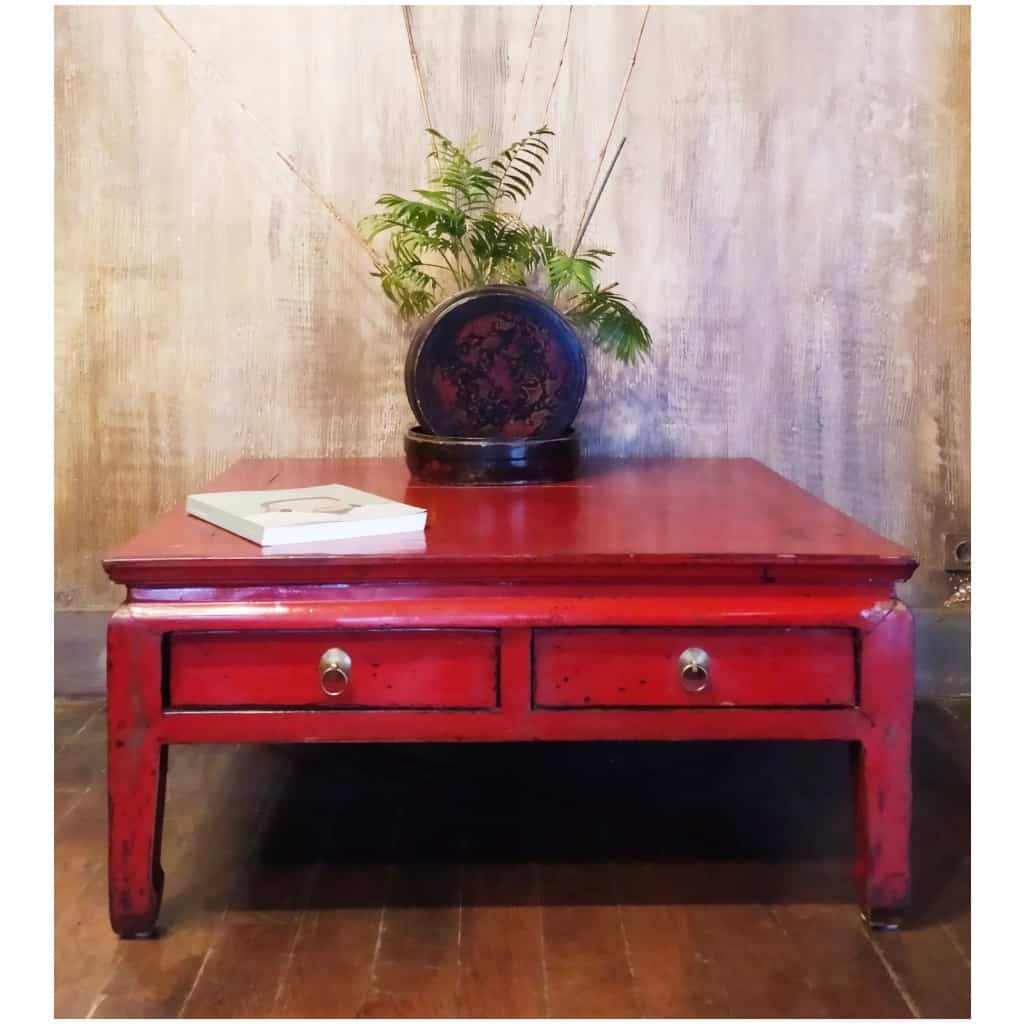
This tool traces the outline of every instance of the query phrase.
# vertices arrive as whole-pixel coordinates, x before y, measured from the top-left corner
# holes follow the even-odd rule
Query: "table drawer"
[[[388,630],[258,633],[175,633],[169,639],[168,705],[174,708],[223,707],[283,707],[488,709],[498,706],[498,638],[495,630]],[[335,669],[322,679],[322,658],[331,650],[341,651],[348,657],[347,680]],[[343,691],[332,697],[324,688]]]
[[[855,703],[855,667],[852,631],[839,629],[718,629],[660,628],[596,629],[542,629],[534,632],[534,704],[539,707],[620,707],[847,706]]]

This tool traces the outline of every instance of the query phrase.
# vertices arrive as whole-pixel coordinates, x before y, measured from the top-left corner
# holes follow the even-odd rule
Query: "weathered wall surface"
[[[56,601],[62,608],[111,608],[120,598],[98,566],[101,553],[241,455],[399,454],[409,419],[400,376],[406,336],[377,289],[352,226],[380,191],[415,188],[424,169],[424,124],[492,145],[547,120],[557,133],[548,172],[525,211],[571,242],[607,140],[629,139],[587,238],[617,251],[610,273],[647,319],[655,338],[655,357],[639,369],[625,369],[596,353],[580,425],[590,450],[624,454],[753,455],[834,504],[918,551],[924,565],[910,599],[924,605],[941,596],[942,532],[969,523],[969,11],[965,8],[410,8],[349,8],[83,8],[56,11]]]

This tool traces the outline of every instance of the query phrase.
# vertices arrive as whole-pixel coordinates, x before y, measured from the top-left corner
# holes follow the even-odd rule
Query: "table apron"
[[[806,739],[813,740],[863,740],[877,733],[889,710],[909,699],[911,676],[904,664],[891,676],[887,662],[893,652],[910,654],[909,612],[900,602],[880,590],[798,590],[764,587],[697,589],[692,593],[503,595],[431,596],[428,600],[375,598],[341,601],[153,602],[124,604],[112,617],[109,651],[121,663],[138,665],[138,689],[130,704],[133,731],[141,727],[156,743],[499,741],[639,739],[656,740]],[[498,707],[475,710],[382,708],[168,708],[163,695],[167,634],[192,632],[272,634],[279,631],[328,631],[342,629],[494,629],[499,633],[500,700]],[[783,704],[689,707],[605,707],[542,708],[534,706],[533,630],[549,627],[688,627],[850,629],[857,647],[857,698],[852,705],[828,706]],[[865,690],[864,655],[871,640],[871,685]]]
[[[702,708],[629,710],[594,708],[566,710],[504,709],[489,711],[297,710],[167,711],[151,726],[154,738],[160,743],[317,742],[415,742],[649,740],[859,740],[872,731],[873,723],[860,708]]]
[[[114,621],[130,620],[136,628],[152,631],[328,630],[338,628],[533,628],[562,626],[597,627],[721,626],[842,627],[866,632],[875,629],[900,603],[885,589],[832,590],[796,589],[765,585],[744,589],[699,587],[664,590],[618,588],[615,593],[590,594],[584,586],[575,592],[520,594],[492,590],[489,594],[355,597],[349,600],[274,600],[170,602],[129,602],[115,612]]]

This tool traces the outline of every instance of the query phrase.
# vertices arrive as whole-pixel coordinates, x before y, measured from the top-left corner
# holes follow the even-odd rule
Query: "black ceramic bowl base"
[[[413,477],[426,482],[459,485],[554,483],[574,479],[579,469],[579,439],[572,428],[556,438],[524,438],[506,441],[489,438],[440,437],[414,425],[406,433],[404,443],[407,465]]]

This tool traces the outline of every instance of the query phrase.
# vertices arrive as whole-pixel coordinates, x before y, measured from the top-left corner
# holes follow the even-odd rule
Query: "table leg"
[[[167,759],[167,748],[155,737],[161,699],[161,671],[160,640],[122,610],[112,619],[108,632],[108,748],[109,912],[113,930],[123,938],[146,937],[154,935],[163,885],[160,851]]]
[[[896,601],[875,627],[863,635],[861,663],[861,704],[870,725],[856,748],[855,772],[857,819],[857,850],[855,870],[862,917],[873,928],[893,928],[899,925],[899,911],[908,904],[910,888],[911,754],[911,728],[913,704],[913,625],[910,612]]]

